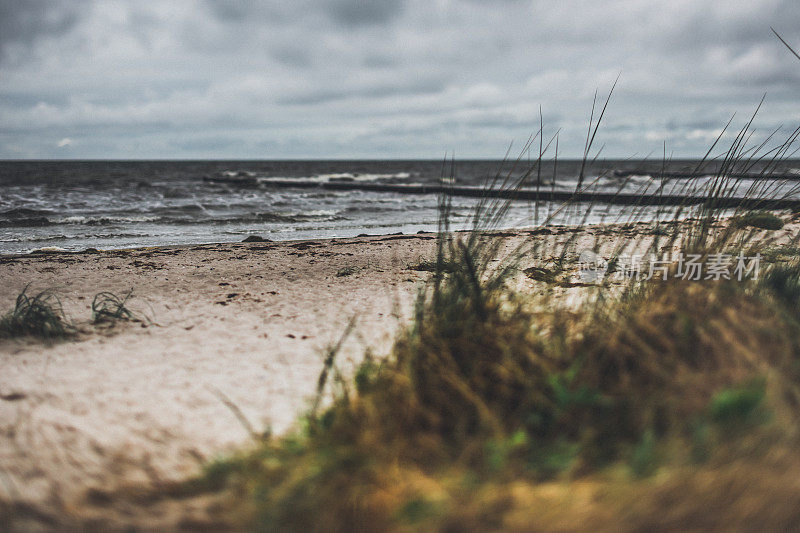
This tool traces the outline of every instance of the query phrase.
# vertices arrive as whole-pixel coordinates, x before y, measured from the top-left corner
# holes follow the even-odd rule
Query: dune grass
[[[332,404],[305,419],[303,429],[292,435],[262,441],[255,449],[208,466],[205,487],[230,490],[247,527],[267,531],[500,530],[520,520],[547,528],[566,520],[575,511],[564,493],[562,513],[543,518],[528,503],[541,500],[552,483],[599,483],[619,492],[613,501],[604,501],[589,513],[608,520],[607,513],[641,501],[642,495],[632,490],[638,480],[664,470],[685,477],[688,467],[717,476],[719,463],[744,460],[749,469],[769,458],[768,450],[786,450],[797,444],[795,433],[784,428],[797,425],[800,376],[797,369],[799,315],[772,301],[772,289],[743,290],[733,283],[656,283],[630,305],[529,314],[500,291],[477,293],[461,284],[471,278],[467,270],[460,281],[442,281],[438,296],[430,292],[411,328],[401,336],[387,360],[366,360],[350,384],[341,382]],[[759,509],[763,523],[775,525],[768,504]],[[736,472],[726,472],[718,483],[744,482]],[[673,478],[665,484],[644,486],[645,494],[666,490]],[[762,471],[741,470],[756,483],[764,482]],[[630,473],[620,481],[619,467]],[[752,318],[744,323],[736,318],[742,314]],[[653,520],[658,508],[643,519]]]
[[[54,289],[46,289],[32,294],[28,284],[16,298],[14,308],[0,317],[0,338],[32,337],[50,342],[78,337],[80,323],[75,323],[67,318],[61,300]],[[152,323],[147,314],[131,309],[130,302],[133,296],[133,290],[120,296],[108,291],[96,293],[91,304],[91,324],[112,326],[121,321],[130,321],[146,323]]]
[[[583,232],[593,205],[569,203],[555,210],[535,205],[534,224],[547,225],[562,210],[571,211],[575,230],[560,238],[537,232],[517,243],[491,235],[500,226],[512,200],[481,200],[476,207],[470,232],[453,232],[450,226],[450,198],[442,196],[436,255],[408,268],[430,271],[430,278],[418,297],[412,319],[385,358],[367,357],[350,380],[336,368],[336,346],[328,352],[314,407],[293,434],[261,440],[253,448],[212,464],[193,486],[228,493],[227,516],[240,527],[266,531],[474,531],[551,529],[580,530],[590,523],[599,530],[669,527],[669,516],[678,516],[672,527],[699,527],[753,519],[770,530],[800,519],[800,511],[790,505],[800,493],[784,476],[774,477],[774,462],[800,470],[796,428],[800,417],[800,265],[793,260],[761,264],[763,271],[744,278],[687,280],[677,275],[685,256],[694,255],[704,261],[722,257],[755,256],[775,249],[777,236],[762,230],[783,227],[783,218],[763,211],[719,207],[738,190],[733,174],[759,167],[765,180],[755,180],[746,193],[777,196],[769,174],[796,140],[796,133],[766,154],[747,145],[752,120],[737,133],[711,178],[702,166],[679,187],[685,193],[707,195],[705,203],[648,211],[635,205],[607,224],[608,231]],[[541,163],[551,143],[540,142],[538,160],[520,173],[498,174],[488,186],[514,191],[535,178],[539,187]],[[667,259],[663,276],[618,276],[625,256],[636,253]],[[607,267],[588,282],[575,282],[576,264],[587,249],[603,259]],[[746,493],[723,494],[730,488],[749,484],[776,492],[741,506]],[[564,305],[558,295],[566,289],[580,291],[577,305]],[[710,502],[711,523],[698,509],[704,497]],[[587,160],[598,125],[590,120]],[[667,510],[657,500],[669,494],[673,499]],[[582,171],[578,190],[589,190]],[[670,184],[656,175],[661,191]]]
[[[625,487],[662,469],[680,471],[688,465],[713,472],[717,461],[763,458],[771,447],[754,452],[746,438],[771,439],[777,448],[796,445],[795,427],[800,417],[800,376],[798,370],[800,314],[770,300],[775,293],[743,290],[733,282],[691,284],[683,282],[655,284],[629,305],[530,314],[500,292],[477,292],[462,285],[471,277],[464,271],[466,279],[442,282],[438,295],[429,294],[411,328],[400,337],[388,359],[363,363],[347,393],[338,393],[330,406],[307,418],[301,433],[261,443],[257,449],[214,467],[214,484],[239,494],[250,525],[261,530],[493,530],[528,508],[504,499],[517,483],[533,498],[548,480],[619,482],[612,473],[622,465],[631,473]],[[761,510],[765,524],[771,523],[767,506]]]
[[[138,319],[138,315],[128,307],[128,303],[132,297],[133,291],[131,290],[120,297],[113,293],[108,291],[104,291],[96,294],[93,299],[91,306],[92,314],[92,324],[99,324],[104,323],[109,324],[114,324],[119,321],[130,321]]]
[[[65,316],[60,300],[53,290],[44,290],[33,294],[29,293],[30,286],[26,286],[17,297],[13,308],[0,318],[0,337],[13,338],[17,337],[30,336],[49,341],[65,338],[73,334],[74,329]]]

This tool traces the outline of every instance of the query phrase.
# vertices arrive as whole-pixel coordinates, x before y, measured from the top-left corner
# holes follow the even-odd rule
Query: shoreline
[[[420,230],[410,233],[400,231],[388,233],[361,233],[353,236],[319,237],[309,237],[275,240],[258,235],[251,235],[242,240],[134,246],[115,248],[99,248],[89,247],[79,250],[70,250],[57,247],[43,247],[24,252],[0,253],[0,264],[12,260],[34,257],[47,257],[122,253],[130,253],[139,251],[178,250],[218,246],[255,245],[276,246],[307,242],[319,242],[328,244],[346,240],[377,239],[400,240],[407,239],[435,237],[437,231],[433,230]],[[549,223],[536,226],[502,227],[482,231],[489,234],[516,234],[520,236],[546,234],[557,235],[563,232],[571,232],[577,229],[600,229],[605,230],[635,226],[647,226],[653,222],[649,220],[638,220],[627,222],[617,220],[612,222],[603,222],[588,224],[571,224]],[[470,233],[476,230],[468,229],[451,229],[451,233],[458,234]],[[674,223],[669,220],[661,223],[668,224]],[[690,218],[680,220],[684,222],[692,219]],[[251,237],[259,240],[248,241]]]
[[[248,238],[254,237],[259,240],[248,241],[247,238],[240,240],[155,245],[133,246],[118,248],[96,248],[90,247],[80,250],[69,250],[58,247],[43,247],[26,252],[0,253],[0,259],[19,259],[37,256],[54,256],[59,254],[70,255],[78,255],[162,250],[189,249],[196,247],[225,246],[238,245],[278,245],[308,242],[332,242],[350,239],[363,239],[387,237],[398,237],[413,238],[419,235],[435,235],[435,232],[422,230],[415,233],[405,233],[399,232],[383,234],[360,234],[350,237],[327,237],[274,240],[256,235],[250,236]],[[527,231],[531,228],[515,228],[508,231]],[[461,231],[472,231],[470,230],[457,230]]]

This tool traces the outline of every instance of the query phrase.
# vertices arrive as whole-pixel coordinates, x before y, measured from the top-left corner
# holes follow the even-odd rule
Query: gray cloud
[[[278,99],[277,103],[281,105],[315,105],[347,99],[376,99],[396,96],[437,94],[445,89],[445,80],[434,78],[427,79],[401,80],[390,84],[374,85],[367,87],[337,88],[319,87],[311,90],[287,95]]]
[[[236,0],[207,0],[206,4],[212,15],[221,21],[238,24],[270,20],[284,22],[291,21],[296,22],[305,18],[312,18],[317,14],[323,14],[334,22],[349,27],[380,25],[389,23],[403,13],[407,0],[297,0],[293,2],[259,2]]]
[[[252,11],[252,2],[243,2],[239,0],[209,0],[205,3],[211,10],[214,15],[224,21],[234,21],[239,22],[248,18]]]
[[[272,53],[273,57],[279,62],[287,66],[302,67],[309,67],[313,62],[312,54],[308,50],[298,46],[277,46],[275,50]]]
[[[334,19],[348,26],[355,26],[384,24],[396,18],[402,11],[405,6],[405,0],[329,0],[327,8]]]
[[[501,157],[511,140],[524,141],[538,126],[540,105],[549,135],[560,129],[562,156],[579,156],[595,89],[606,92],[620,71],[623,75],[600,132],[606,155],[628,156],[662,150],[663,141],[682,156],[703,154],[709,138],[735,111],[747,116],[765,91],[768,97],[758,122],[767,125],[800,121],[796,95],[800,80],[800,65],[768,31],[774,25],[790,43],[800,45],[800,4],[786,0],[720,0],[652,3],[646,0],[567,0],[557,3],[540,0],[298,0],[294,1],[190,0],[32,0],[25,2],[0,1],[0,157],[61,157],[67,155],[57,142],[69,137],[69,157],[440,157],[446,149],[466,157]]]
[[[57,37],[69,31],[75,24],[82,6],[80,0],[27,0],[23,1],[15,0],[0,0],[0,59],[6,57],[9,47],[16,45],[30,46],[38,39],[42,37]]]

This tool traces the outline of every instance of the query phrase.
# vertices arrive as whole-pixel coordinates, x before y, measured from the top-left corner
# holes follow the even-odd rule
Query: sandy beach
[[[413,300],[430,273],[409,269],[434,253],[435,233],[412,235],[365,236],[351,239],[201,245],[73,253],[42,252],[0,258],[0,302],[10,310],[18,293],[30,282],[32,290],[55,289],[78,332],[75,338],[49,345],[35,339],[0,340],[0,498],[42,522],[84,503],[90,491],[110,492],[133,485],[145,487],[182,480],[197,473],[202,464],[248,443],[252,432],[287,432],[312,401],[325,350],[339,340],[352,318],[356,325],[336,357],[345,369],[369,351],[380,356],[388,352],[398,327],[408,318]],[[130,307],[145,320],[107,327],[90,324],[92,298],[103,290],[123,295],[133,289]],[[530,235],[528,231],[502,232],[509,248]],[[570,233],[553,230],[553,240],[566,239]]]
[[[150,487],[183,480],[197,473],[202,464],[248,443],[252,432],[285,433],[311,403],[326,348],[336,343],[353,317],[357,327],[344,343],[338,359],[345,368],[369,351],[380,356],[387,353],[398,327],[408,318],[413,299],[429,274],[409,268],[434,253],[435,234],[366,236],[350,239],[203,245],[77,253],[38,253],[0,258],[3,280],[0,301],[10,309],[17,294],[30,282],[33,289],[55,288],[78,331],[76,338],[48,345],[32,338],[0,341],[0,498],[38,525],[63,516],[68,509],[79,509],[92,497],[129,486]],[[92,297],[101,290],[122,294],[134,290],[130,307],[144,319],[111,327],[90,325]],[[608,246],[619,237],[639,237],[646,226],[622,228],[584,227],[576,237],[589,243],[599,233]],[[510,247],[538,232],[519,230],[502,234]],[[576,236],[567,227],[542,236],[553,244]],[[171,524],[187,510],[181,507],[176,515],[148,516],[151,524]],[[786,240],[795,230],[793,224],[781,232]]]
[[[251,435],[226,401],[233,402],[257,431],[285,432],[312,398],[325,348],[338,340],[352,316],[358,326],[342,347],[341,360],[359,358],[368,350],[384,353],[425,274],[406,267],[432,251],[433,234],[300,242],[231,244],[70,254],[39,254],[0,259],[3,283],[0,294],[4,307],[11,307],[17,294],[30,281],[35,288],[55,288],[80,331],[77,338],[47,346],[36,340],[4,340],[0,345],[0,482],[0,499],[26,503],[40,509],[56,511],[94,486],[107,490],[123,484],[181,479],[196,472],[200,464],[245,442]],[[153,324],[125,323],[110,329],[89,325],[91,298],[101,290],[123,294],[132,288],[135,296],[129,306],[152,319]]]

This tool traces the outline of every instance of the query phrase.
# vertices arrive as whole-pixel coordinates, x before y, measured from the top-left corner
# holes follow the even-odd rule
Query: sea
[[[319,187],[294,188],[277,185],[286,181],[430,185],[484,186],[488,183],[509,184],[527,175],[526,187],[569,191],[588,184],[592,191],[646,193],[685,191],[687,186],[679,173],[695,171],[698,161],[669,161],[603,160],[585,164],[577,160],[549,161],[535,168],[528,161],[422,161],[418,160],[334,161],[42,161],[0,161],[0,254],[20,254],[42,249],[72,251],[241,241],[253,235],[276,241],[435,231],[437,227],[439,199],[438,194],[406,194],[358,190],[330,190]],[[546,202],[515,201],[500,224],[508,228],[531,227],[544,223],[568,224],[580,215],[580,206],[565,210]],[[800,180],[800,161],[783,161],[779,169],[782,177],[771,181],[768,194],[798,197],[796,187]],[[469,229],[478,199],[454,197],[451,216],[452,229]],[[625,217],[631,206],[593,205],[584,222],[615,222]],[[740,193],[753,194],[754,180],[737,179]],[[713,168],[705,181],[693,181],[694,192],[713,182]],[[677,173],[678,178],[664,179],[665,170]],[[658,215],[654,209],[643,217]]]

